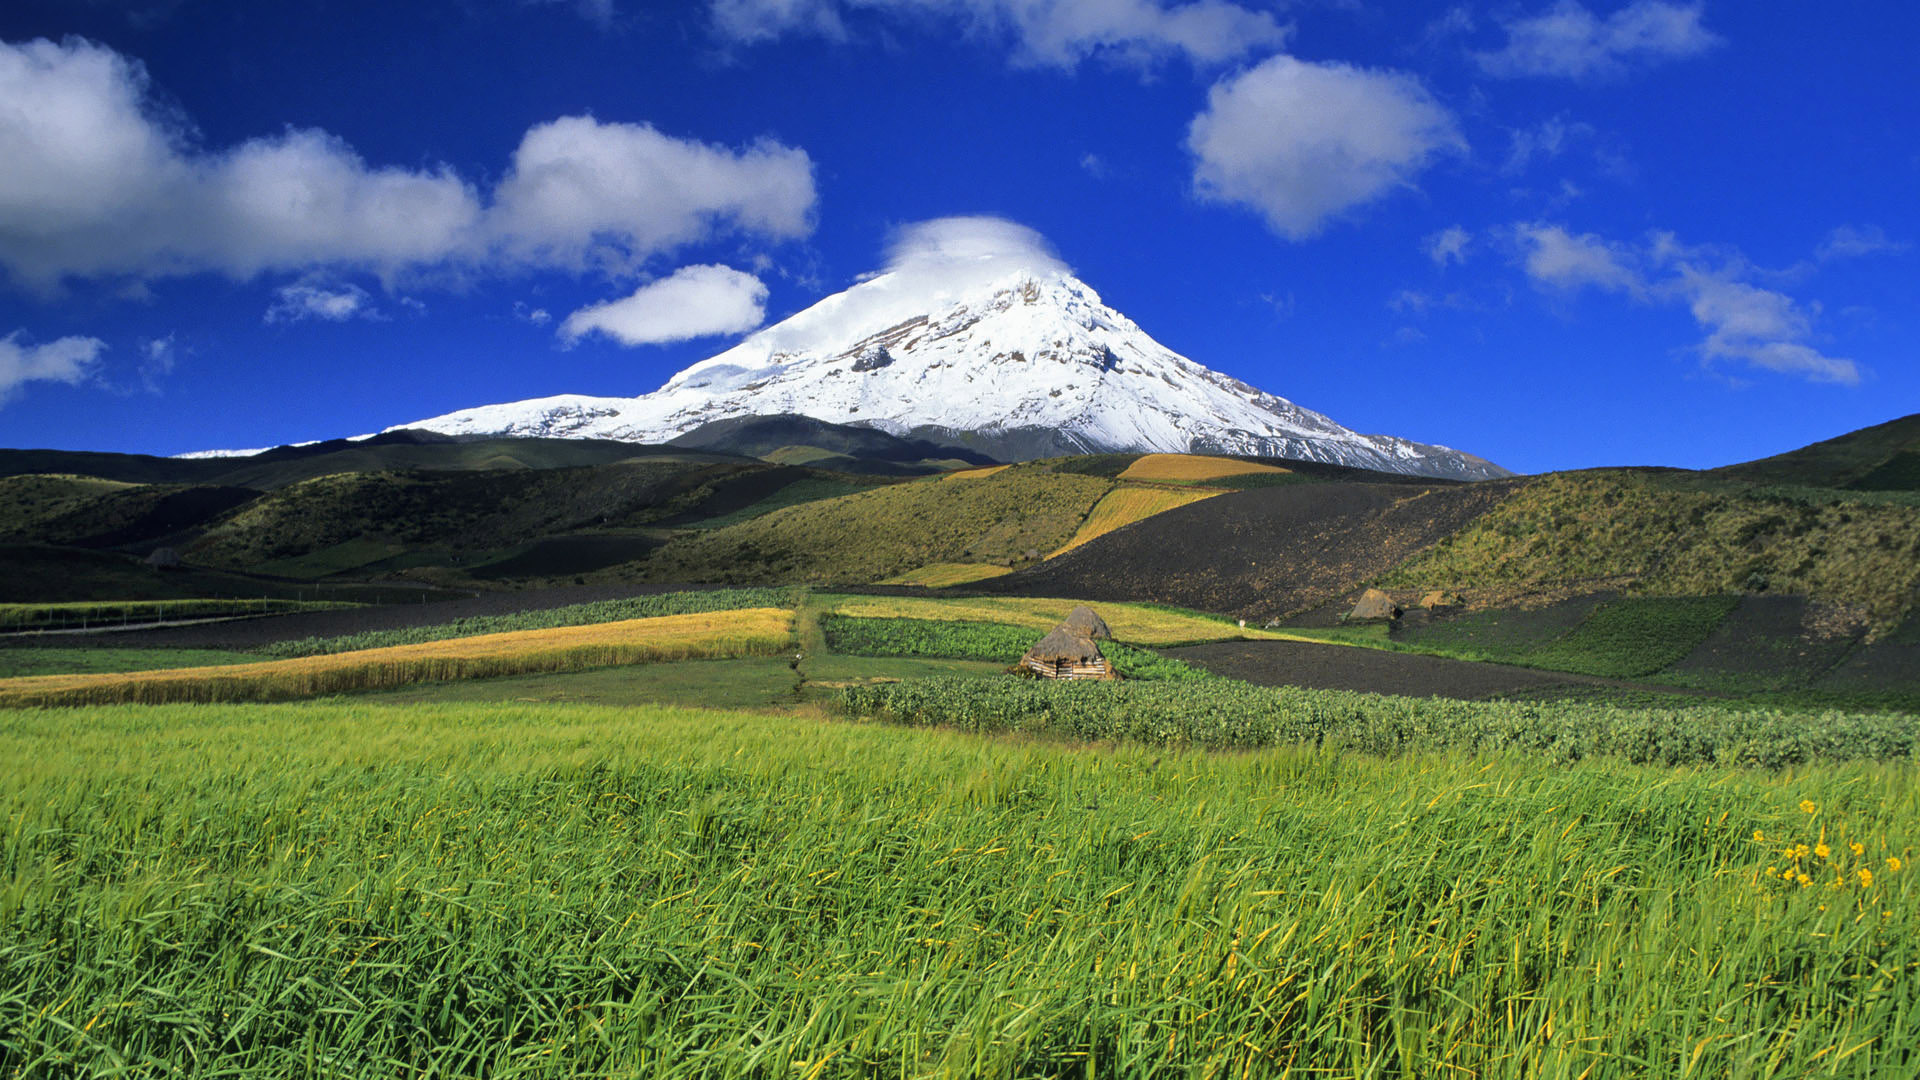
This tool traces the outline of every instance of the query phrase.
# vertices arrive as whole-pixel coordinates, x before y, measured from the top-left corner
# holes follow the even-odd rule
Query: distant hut
[[[152,551],[145,561],[147,566],[161,570],[175,570],[182,569],[182,561],[176,549],[169,547],[160,547]]]
[[[1380,589],[1368,588],[1347,616],[1347,621],[1384,620],[1398,619],[1402,613],[1402,609],[1397,606],[1390,595]]]
[[[1103,619],[1088,606],[1082,605],[1075,608],[1060,625],[1061,629],[1069,630],[1085,638],[1097,640],[1112,640],[1113,636],[1110,629]]]
[[[1064,625],[1049,633],[1033,646],[1022,659],[1019,666],[1047,678],[1076,679],[1114,679],[1118,677],[1111,664],[1091,639]]]

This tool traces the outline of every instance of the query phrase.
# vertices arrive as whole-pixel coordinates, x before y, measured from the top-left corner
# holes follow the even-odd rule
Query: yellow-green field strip
[[[844,595],[825,598],[830,613],[867,618],[905,618],[1003,623],[1043,631],[1053,628],[1084,600],[1057,598],[992,597],[957,599]],[[1101,602],[1090,605],[1109,625],[1117,639],[1139,645],[1158,646],[1241,639],[1325,642],[1303,635],[1248,626],[1241,627],[1227,621],[1134,604]]]
[[[775,607],[668,616],[590,625],[511,632],[310,657],[245,664],[129,673],[34,676],[0,680],[0,707],[62,706],[122,703],[209,702],[282,700],[427,682],[585,669],[619,664],[774,654],[787,647],[792,635],[792,612]]]

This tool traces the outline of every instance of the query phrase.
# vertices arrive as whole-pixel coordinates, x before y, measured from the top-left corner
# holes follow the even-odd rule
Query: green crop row
[[[567,627],[662,616],[772,607],[791,608],[797,601],[795,590],[775,588],[741,588],[684,591],[595,602],[493,616],[476,616],[428,626],[372,631],[333,637],[311,637],[269,644],[258,651],[277,657],[300,657],[421,643],[513,631]]]
[[[1096,684],[946,678],[848,687],[840,692],[841,709],[850,718],[981,732],[1020,732],[1083,740],[1114,740],[1223,749],[1300,745],[1386,754],[1433,750],[1528,753],[1564,763],[1602,756],[1665,766],[1705,763],[1775,768],[1815,760],[1911,761],[1916,757],[1916,718],[1886,714],[1739,712],[1710,709],[1623,709],[1590,704],[1459,701],[1261,687],[1223,678],[1189,686],[1143,683]]]
[[[842,654],[883,657],[925,657],[1017,663],[1042,635],[1031,629],[995,623],[907,618],[873,618],[826,614],[818,619],[829,650]],[[1125,679],[1171,681],[1213,678],[1209,672],[1139,647],[1103,640],[1098,647]]]
[[[359,606],[354,604],[325,601],[307,601],[254,598],[203,598],[197,599],[99,601],[0,604],[0,629],[90,628],[100,626],[176,620],[272,614]]]

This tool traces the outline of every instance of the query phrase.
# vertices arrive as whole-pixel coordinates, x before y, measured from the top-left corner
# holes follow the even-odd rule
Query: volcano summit
[[[1399,473],[1458,479],[1484,479],[1511,474],[1472,454],[1389,436],[1359,434],[1322,415],[1189,360],[1154,340],[1034,243],[1010,255],[1004,246],[982,250],[935,243],[875,275],[677,374],[657,391],[631,399],[566,395],[474,408],[397,426],[452,434],[600,438],[660,444],[715,420],[790,413],[969,447],[1005,460],[1112,451],[1224,453],[1310,460]]]

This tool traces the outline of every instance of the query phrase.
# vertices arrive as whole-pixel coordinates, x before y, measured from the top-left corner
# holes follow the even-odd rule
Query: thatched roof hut
[[[1060,627],[1078,634],[1089,639],[1112,640],[1113,636],[1111,630],[1101,617],[1086,605],[1081,605],[1072,610]]]
[[[1403,611],[1388,593],[1374,588],[1368,588],[1363,594],[1346,618],[1350,621],[1379,620],[1389,620],[1399,618]]]
[[[1091,639],[1064,625],[1046,635],[1030,649],[1020,662],[1020,666],[1046,678],[1086,679],[1112,679],[1118,677],[1111,664]]]

